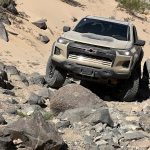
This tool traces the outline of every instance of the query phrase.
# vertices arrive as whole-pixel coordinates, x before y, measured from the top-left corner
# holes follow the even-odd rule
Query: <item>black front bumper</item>
[[[71,74],[76,77],[81,79],[85,78],[89,78],[89,77],[94,80],[95,79],[111,79],[109,78],[114,79],[126,79],[130,77],[130,74],[118,74],[113,71],[109,69],[99,69],[91,67],[89,67],[81,65],[67,61],[66,61],[62,63],[60,63],[56,61],[52,60],[52,62],[56,67],[57,68],[61,68],[65,70],[70,74]]]

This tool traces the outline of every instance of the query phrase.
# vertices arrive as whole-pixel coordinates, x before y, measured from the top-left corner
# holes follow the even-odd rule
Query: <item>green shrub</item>
[[[145,11],[145,10],[150,8],[150,5],[146,2],[143,0],[117,0],[119,3],[119,7],[125,8],[127,11],[133,13],[133,12],[137,12],[141,13]]]

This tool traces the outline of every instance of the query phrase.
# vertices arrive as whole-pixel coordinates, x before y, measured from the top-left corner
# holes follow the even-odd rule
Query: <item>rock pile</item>
[[[0,63],[0,137],[0,146],[1,150],[14,149],[22,150],[33,149],[40,150],[38,149],[52,150],[75,150],[79,149],[84,150],[99,150],[104,149],[117,150],[134,149],[149,150],[150,146],[150,115],[150,100],[146,100],[141,103],[137,102],[110,102],[104,101],[88,89],[78,84],[70,82],[58,90],[48,88],[43,75],[36,73],[30,75],[21,72],[14,66],[10,66]]]

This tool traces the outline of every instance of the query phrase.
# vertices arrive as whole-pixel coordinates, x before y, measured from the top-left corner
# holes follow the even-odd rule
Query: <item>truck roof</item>
[[[117,23],[125,25],[132,26],[132,23],[125,21],[118,20],[114,19],[101,17],[95,16],[86,16],[88,17],[84,17],[86,18],[100,20],[104,20],[105,21]]]

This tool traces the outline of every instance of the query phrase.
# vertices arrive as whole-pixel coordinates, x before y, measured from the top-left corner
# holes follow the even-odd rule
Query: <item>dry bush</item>
[[[132,13],[136,12],[143,13],[146,9],[150,9],[150,3],[149,5],[146,1],[142,0],[115,0],[119,2],[119,7],[126,9],[128,12]]]

